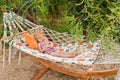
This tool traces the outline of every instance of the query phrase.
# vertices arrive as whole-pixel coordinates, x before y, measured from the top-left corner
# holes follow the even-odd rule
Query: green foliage
[[[3,33],[3,29],[0,24],[0,39],[2,37]]]
[[[118,41],[120,40],[120,32],[119,34],[120,30],[119,22],[120,14],[120,1],[118,0],[69,0],[72,2],[70,3],[71,7],[69,8],[69,12],[68,12],[70,16],[74,15],[74,24],[77,24],[84,29],[87,29],[87,35],[90,40],[96,39],[97,38],[101,36],[104,37],[108,37],[113,40],[114,39]]]
[[[0,6],[5,6],[6,10],[8,11],[12,11],[13,9],[17,9],[18,11],[18,13],[22,11],[23,16],[24,15],[28,12],[36,19],[42,24],[51,28],[55,30],[63,32],[64,31],[68,31],[66,32],[78,35],[83,35],[83,33],[86,29],[86,34],[85,34],[88,38],[90,40],[94,40],[100,37],[101,38],[108,40],[120,42],[120,1],[118,0],[0,0]],[[2,14],[0,11],[0,18],[2,22]],[[0,23],[2,23],[1,21]]]
[[[67,6],[69,6],[65,4],[67,4],[67,0],[7,0],[9,1],[5,0],[2,0],[1,3],[0,7],[1,6],[4,6],[6,9],[6,11],[13,11],[14,9],[19,11],[17,12],[18,14],[22,12],[23,17],[25,17],[27,13],[29,13],[42,24],[44,24],[44,25],[49,27],[55,30],[62,32],[66,30],[66,28],[64,24],[65,24],[65,20],[63,19],[64,17],[67,13]],[[0,15],[2,16],[2,12]],[[2,20],[2,17],[1,18]]]

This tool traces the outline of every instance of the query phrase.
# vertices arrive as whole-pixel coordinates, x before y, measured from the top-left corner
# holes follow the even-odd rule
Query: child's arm
[[[43,52],[49,47],[50,47],[47,43],[46,46],[43,47],[41,51]]]
[[[41,53],[42,51],[42,49],[39,42],[38,44],[38,48]]]
[[[38,47],[40,52],[44,52],[48,47],[52,47],[50,45],[46,43],[46,46],[45,44],[42,48],[39,42],[38,44]]]

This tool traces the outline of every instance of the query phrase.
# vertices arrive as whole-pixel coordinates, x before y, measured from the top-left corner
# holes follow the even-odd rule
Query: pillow
[[[33,49],[38,49],[38,45],[36,40],[35,39],[33,34],[23,33],[23,35],[27,44],[28,44],[28,48]]]

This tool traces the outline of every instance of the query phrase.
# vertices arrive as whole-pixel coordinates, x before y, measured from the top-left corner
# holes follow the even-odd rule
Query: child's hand
[[[48,48],[52,46],[49,45],[45,45],[42,50],[43,51],[44,51]]]

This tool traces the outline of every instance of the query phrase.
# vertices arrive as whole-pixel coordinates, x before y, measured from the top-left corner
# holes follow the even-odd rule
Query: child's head
[[[44,36],[39,34],[35,34],[34,36],[37,41],[40,42],[45,40],[45,37]]]

